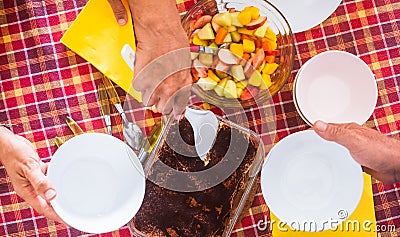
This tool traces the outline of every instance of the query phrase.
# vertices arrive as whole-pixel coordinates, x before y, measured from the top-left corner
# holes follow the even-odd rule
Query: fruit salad
[[[227,98],[234,98],[244,101],[253,99],[258,94],[260,90],[266,90],[274,83],[273,76],[271,77],[279,66],[276,62],[276,58],[279,54],[276,35],[269,26],[268,17],[260,15],[260,11],[257,7],[251,6],[244,8],[241,12],[231,8],[226,12],[219,13],[213,16],[209,15],[199,15],[190,22],[190,29],[192,33],[190,37],[192,66],[191,72],[194,81],[201,88],[206,91],[213,91],[219,96]]]

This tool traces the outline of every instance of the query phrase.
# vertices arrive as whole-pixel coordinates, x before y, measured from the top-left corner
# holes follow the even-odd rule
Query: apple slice
[[[226,73],[229,69],[229,65],[226,64],[221,61],[219,61],[216,66],[215,68],[218,75],[219,71],[220,72]]]
[[[221,62],[222,62],[229,65],[238,64],[240,60],[237,56],[230,52],[230,50],[226,49],[220,49],[218,53],[218,56]]]
[[[240,32],[239,34],[237,31],[234,31],[230,33],[231,35],[232,41],[237,43],[240,42],[241,38]]]
[[[213,21],[219,25],[223,27],[228,26],[226,27],[231,26],[232,22],[231,16],[229,12],[225,12],[217,14],[213,17]]]
[[[248,30],[254,30],[260,27],[266,22],[267,18],[266,16],[260,16],[258,19],[254,20],[253,20],[245,26]]]
[[[225,86],[227,83],[228,79],[226,78],[222,79],[217,85],[218,86],[215,86],[214,90],[218,96],[223,96],[224,94],[224,90]]]
[[[207,23],[197,34],[198,38],[202,40],[210,40],[215,39],[215,37],[214,32],[210,23]]]
[[[227,26],[227,30],[230,34],[230,32],[237,31],[237,27],[236,27],[232,25],[228,27]]]
[[[269,26],[269,25],[267,21],[265,21],[263,25],[256,29],[255,33],[254,31],[254,36],[255,36],[261,39],[261,38],[265,38],[264,37]]]
[[[245,79],[244,70],[243,72],[243,67],[240,65],[235,65],[231,67],[231,73],[233,78],[238,81],[241,81]]]
[[[219,49],[218,48],[218,45],[214,42],[212,43],[207,47],[215,50]]]
[[[190,55],[191,53],[191,60],[194,60],[198,57],[199,53],[195,52],[191,52]]]
[[[230,12],[232,22],[230,23],[234,26],[239,27],[243,27],[243,23],[242,25],[238,18],[238,14],[239,16],[240,12],[232,12],[231,14]]]
[[[227,80],[227,82],[224,89],[224,96],[227,98],[237,98],[238,96],[237,97],[236,83],[232,80]]]
[[[197,59],[196,58],[193,62],[192,67],[195,69],[196,73],[197,76],[203,78],[203,77],[207,77],[208,76],[208,72],[207,67],[203,64]]]
[[[232,41],[232,39],[231,34],[228,33],[225,38],[224,37],[223,43],[231,43]]]
[[[199,61],[206,66],[209,67],[212,65],[213,61],[213,54],[204,53],[200,53],[198,59],[199,57]]]
[[[200,78],[197,82],[197,83],[202,89],[208,91],[206,90],[211,90],[215,88],[216,85],[217,87],[217,82],[212,79],[208,77],[204,77],[206,78]]]
[[[255,70],[251,76],[248,81],[249,84],[257,87],[261,85],[262,81],[262,76],[260,72],[256,70]]]

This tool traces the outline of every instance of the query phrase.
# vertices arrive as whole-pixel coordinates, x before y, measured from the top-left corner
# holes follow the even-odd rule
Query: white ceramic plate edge
[[[279,210],[276,209],[274,205],[269,202],[268,197],[269,196],[268,191],[263,183],[265,183],[265,177],[266,175],[264,171],[264,167],[269,163],[270,157],[273,153],[275,149],[279,149],[284,144],[286,140],[291,139],[295,136],[301,136],[307,133],[313,133],[317,136],[315,132],[312,130],[302,130],[304,131],[297,132],[289,135],[284,138],[280,141],[271,149],[266,158],[262,167],[261,174],[260,182],[261,184],[261,189],[263,197],[267,205],[273,214],[274,213],[279,219]],[[357,201],[357,205],[354,205],[353,208],[347,209],[345,210],[349,217],[353,212],[354,212],[359,204],[360,201],[362,196],[364,185],[364,181],[363,172],[361,166],[358,166],[357,171],[359,177],[358,178],[357,182],[359,183],[358,190],[355,190],[358,202]],[[343,220],[339,220],[338,225],[343,221],[346,219],[341,219]],[[324,229],[323,230],[313,231],[310,232],[316,232],[326,230],[328,229]],[[283,222],[287,221],[288,220],[281,219],[279,220]],[[306,231],[303,228],[302,231]]]
[[[134,200],[131,200],[131,205],[128,205],[129,211],[125,210],[123,216],[120,217],[117,222],[111,222],[107,224],[94,227],[92,226],[88,227],[85,223],[79,223],[69,218],[63,219],[67,216],[70,214],[65,215],[64,210],[57,201],[57,197],[50,202],[56,212],[66,223],[74,228],[84,232],[95,234],[99,234],[108,232],[116,230],[120,228],[129,222],[139,210],[141,205],[135,204]],[[103,136],[113,140],[123,147],[128,146],[120,140],[114,137],[101,133],[86,133],[81,135],[74,137],[65,142],[63,145],[64,146],[74,141],[74,139],[79,139],[83,136]],[[139,173],[144,177],[144,172],[142,166],[135,153],[128,147],[125,151],[129,151],[131,156],[129,158],[130,162]],[[54,162],[50,162],[47,173],[50,182],[53,176],[57,177],[58,174],[56,173],[58,168],[54,168]],[[145,185],[145,179],[143,178],[141,182],[136,182],[136,184],[141,186],[143,191],[140,195],[143,202],[145,191],[144,193]],[[62,151],[62,145],[54,154],[52,160],[57,160],[58,153]],[[131,157],[136,158],[132,161]]]
[[[311,23],[305,25],[301,25],[297,23],[293,23],[294,19],[297,21],[301,20],[302,17],[309,17],[311,13],[317,10],[315,9],[311,9],[311,12],[305,13],[297,10],[297,14],[293,16],[289,16],[290,14],[285,9],[281,9],[278,2],[281,1],[292,5],[290,7],[296,8],[296,6],[292,4],[294,3],[300,4],[304,2],[300,1],[294,1],[272,0],[267,0],[279,9],[286,18],[291,28],[293,33],[297,33],[305,31],[313,28],[318,25],[322,23],[332,15],[336,10],[342,1],[343,0],[331,0],[335,2],[334,3],[331,7],[326,9],[327,14],[318,18],[314,19],[315,20]]]

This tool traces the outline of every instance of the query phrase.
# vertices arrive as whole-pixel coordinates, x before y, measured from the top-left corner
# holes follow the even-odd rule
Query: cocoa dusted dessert
[[[230,222],[239,200],[239,195],[243,193],[249,178],[248,173],[252,163],[255,158],[259,144],[251,137],[235,128],[230,127],[225,122],[220,122],[214,145],[209,153],[206,161],[202,161],[197,155],[194,144],[194,135],[190,124],[185,118],[171,126],[161,147],[156,154],[156,161],[153,165],[147,180],[145,197],[141,208],[130,224],[137,230],[146,236],[155,236],[188,237],[199,236],[203,237],[212,236],[222,236],[226,227]]]

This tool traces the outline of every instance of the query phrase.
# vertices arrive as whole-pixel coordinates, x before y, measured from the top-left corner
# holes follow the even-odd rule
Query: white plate
[[[293,229],[315,232],[333,228],[339,224],[355,210],[360,200],[363,188],[363,178],[361,166],[354,161],[346,148],[335,143],[326,141],[320,138],[312,129],[292,134],[282,140],[270,150],[261,172],[261,186],[263,195],[270,210],[282,221],[286,223]]]
[[[137,157],[131,149],[127,149],[127,145],[118,139],[108,135],[97,133],[88,133],[70,139],[58,149],[51,160],[48,170],[48,177],[53,184],[57,192],[57,197],[50,202],[58,215],[69,225],[79,230],[90,233],[104,233],[118,229],[131,220],[139,209],[143,201],[145,190],[145,176],[141,165]],[[129,150],[132,159],[127,155]]]
[[[360,124],[365,123],[373,113],[376,105],[378,93],[376,82],[373,73],[366,63],[353,54],[342,51],[333,50],[321,53],[311,59],[304,64],[298,72],[294,84],[294,98],[297,109],[307,123],[311,125],[320,120],[331,123],[345,123],[354,122]]]
[[[279,9],[288,21],[293,33],[301,32],[310,29],[315,26],[321,23],[326,19],[334,12],[341,2],[341,0],[309,0],[303,1],[289,0],[267,0]]]

